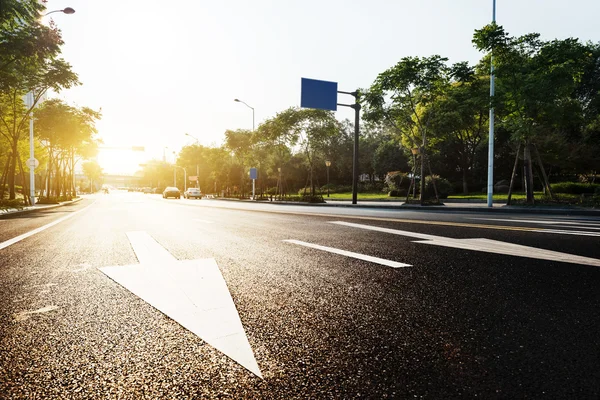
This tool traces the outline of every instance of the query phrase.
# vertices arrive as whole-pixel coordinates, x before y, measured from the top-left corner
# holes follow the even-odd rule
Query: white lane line
[[[585,236],[600,237],[600,233],[598,232],[577,231],[571,230],[557,230],[541,229],[539,230],[533,230],[532,232],[546,233],[563,234],[581,236]]]
[[[194,220],[192,221],[199,222],[207,224],[212,224],[215,222],[213,221],[206,220],[200,219],[193,219]]]
[[[403,236],[422,239],[414,243],[434,245],[460,249],[469,250],[537,259],[570,263],[587,265],[600,267],[600,260],[591,258],[526,246],[505,242],[481,238],[469,239],[458,239],[432,235],[428,235],[405,231],[339,221],[329,221],[333,224],[363,229],[388,233]]]
[[[376,257],[361,254],[334,248],[309,243],[296,240],[282,240],[285,242],[311,248],[328,252],[340,255],[362,260],[383,265],[388,266],[394,268],[409,267],[413,265],[396,262]]]
[[[596,223],[590,222],[568,221],[558,220],[538,220],[516,219],[504,219],[482,218],[467,218],[473,220],[495,221],[506,222],[517,222],[537,224],[554,225],[584,226],[586,227],[600,227],[600,222]],[[595,228],[588,228],[593,229]]]
[[[257,376],[263,378],[230,292],[215,259],[178,260],[144,231],[126,233],[140,264],[125,266],[115,266],[99,268],[107,276],[221,352]]]
[[[29,237],[41,232],[58,224],[86,210],[94,204],[95,202],[80,210],[67,215],[52,222],[43,226],[16,237],[0,243],[0,250],[12,245]]]

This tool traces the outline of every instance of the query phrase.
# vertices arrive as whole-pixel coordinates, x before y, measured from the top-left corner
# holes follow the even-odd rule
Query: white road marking
[[[193,219],[193,221],[198,222],[209,224],[213,224],[215,222],[213,221],[206,220],[200,219]]]
[[[533,230],[533,232],[547,233],[560,234],[574,235],[579,236],[585,236],[600,237],[600,233],[598,232],[577,231],[573,230],[555,230],[545,229],[541,229],[539,230]]]
[[[537,220],[515,219],[504,219],[482,218],[468,218],[474,220],[497,221],[504,222],[517,222],[537,224],[556,225],[585,226],[596,227],[600,227],[600,221],[596,223],[590,222],[567,221],[559,220]],[[587,229],[593,229],[592,227]]]
[[[95,202],[78,211],[72,213],[43,226],[35,229],[31,231],[8,240],[0,243],[0,250],[1,250],[7,247],[27,238],[41,232],[62,222],[86,210],[94,204]]]
[[[412,265],[397,262],[380,258],[343,250],[309,243],[296,240],[282,240],[285,242],[328,252],[357,259],[388,266],[394,268],[409,267]]]
[[[126,234],[141,265],[118,266],[99,268],[103,273],[148,303],[257,376],[263,378],[249,343],[238,313],[225,281],[214,259],[177,260],[164,248],[145,232],[130,232]]]
[[[13,316],[16,321],[23,321],[29,319],[31,315],[36,314],[38,314],[50,312],[55,310],[59,308],[56,306],[48,306],[39,309],[30,311],[26,311],[14,314]]]
[[[600,260],[586,257],[514,244],[500,241],[485,239],[457,239],[393,229],[379,227],[352,223],[340,221],[330,221],[330,223],[345,226],[381,232],[421,239],[418,243],[470,250],[499,254],[546,260],[595,266],[600,266]]]

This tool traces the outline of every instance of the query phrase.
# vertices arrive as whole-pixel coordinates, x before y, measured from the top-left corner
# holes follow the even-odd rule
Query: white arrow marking
[[[286,242],[299,245],[324,251],[370,262],[379,264],[384,265],[395,268],[405,267],[409,267],[412,265],[397,262],[376,257],[361,254],[329,247],[314,244],[300,241],[296,240],[282,240]]]
[[[358,224],[340,221],[330,221],[330,223],[363,229],[382,232],[421,239],[418,243],[470,250],[499,254],[546,260],[580,264],[594,266],[600,266],[600,260],[581,256],[514,244],[500,241],[485,239],[457,239],[393,229]]]
[[[145,232],[128,232],[128,237],[140,264],[127,266],[118,266],[99,268],[103,273],[139,297],[256,375],[263,378],[249,343],[235,305],[215,260],[211,259],[186,260],[182,261],[177,260],[164,248]]]

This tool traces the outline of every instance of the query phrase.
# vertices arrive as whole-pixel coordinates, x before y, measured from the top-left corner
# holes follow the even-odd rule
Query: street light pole
[[[490,77],[490,98],[489,121],[489,132],[488,155],[488,171],[487,194],[487,207],[493,207],[493,177],[494,155],[494,122],[495,114],[493,105],[493,101],[495,94],[495,80],[494,73],[493,50],[492,48]],[[492,23],[495,24],[496,20],[496,0],[493,1]]]
[[[243,101],[238,99],[234,99],[235,102],[239,102],[245,105],[252,110],[252,115],[253,119],[252,126],[252,131],[256,130],[255,129],[255,112],[254,108],[249,105]]]

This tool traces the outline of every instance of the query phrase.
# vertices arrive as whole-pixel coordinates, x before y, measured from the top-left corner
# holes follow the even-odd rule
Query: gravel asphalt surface
[[[71,214],[70,218],[0,250],[0,398],[17,399],[52,398],[163,398],[308,399],[393,398],[499,398],[599,399],[600,392],[600,269],[596,266],[542,260],[417,243],[418,239],[330,223],[340,221],[458,239],[482,238],[600,259],[600,219],[590,218],[467,214],[243,204],[209,200],[164,200],[158,196],[116,192],[109,195],[91,196],[76,204],[46,211],[0,217],[0,244]],[[180,261],[214,257],[226,282],[263,375],[262,380],[102,273],[98,268],[139,263],[125,233],[144,230]],[[290,243],[283,240],[297,240],[412,265],[405,268],[395,268]]]

